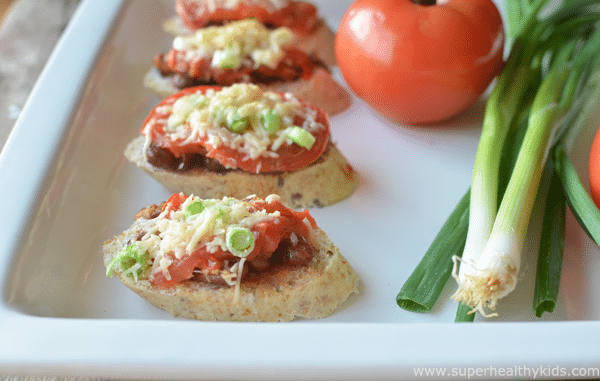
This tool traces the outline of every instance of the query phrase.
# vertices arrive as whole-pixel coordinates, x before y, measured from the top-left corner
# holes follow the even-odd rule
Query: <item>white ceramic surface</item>
[[[521,282],[516,291],[500,303],[499,318],[473,324],[453,324],[456,305],[447,299],[455,287],[451,280],[431,315],[410,313],[395,306],[395,296],[468,186],[483,113],[483,101],[454,121],[425,128],[398,125],[381,118],[356,97],[350,110],[331,119],[332,137],[361,176],[359,187],[349,199],[327,208],[311,210],[313,215],[351,263],[362,279],[361,292],[328,319],[278,324],[209,323],[177,319],[143,301],[116,280],[104,277],[101,243],[128,227],[139,208],[168,198],[167,191],[123,158],[122,152],[157,99],[142,87],[142,78],[154,54],[165,49],[171,41],[159,24],[174,13],[171,0],[87,0],[82,3],[42,74],[0,158],[0,199],[4,202],[0,230],[0,373],[59,374],[105,377],[241,379],[297,379],[301,378],[386,379],[415,378],[414,367],[511,367],[590,366],[600,363],[600,303],[597,296],[600,283],[600,251],[569,214],[566,252],[559,304],[555,313],[536,318],[531,310],[536,250],[527,253]],[[335,29],[351,0],[315,1]],[[575,161],[583,176],[592,129],[584,134]]]

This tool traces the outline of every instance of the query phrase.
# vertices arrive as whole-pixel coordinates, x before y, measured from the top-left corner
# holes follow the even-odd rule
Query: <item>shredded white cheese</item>
[[[284,144],[293,144],[286,133],[286,129],[296,125],[294,121],[300,119],[305,121],[299,126],[312,134],[325,127],[317,121],[317,111],[304,107],[297,98],[290,94],[281,95],[274,92],[262,90],[259,86],[252,84],[234,84],[219,91],[211,90],[193,93],[181,97],[170,106],[170,114],[166,120],[150,120],[145,132],[147,141],[152,123],[165,123],[168,138],[182,145],[193,144],[205,138],[208,145],[216,148],[223,145],[240,152],[245,160],[262,157],[278,157],[277,150]],[[263,123],[263,113],[268,110],[274,111],[280,119],[281,127],[274,133],[267,132]],[[249,126],[243,133],[234,132],[228,126],[236,119],[247,119]]]
[[[235,282],[234,300],[236,303],[239,299],[239,295],[241,283],[241,281],[243,273],[243,267],[246,260],[246,258],[241,258],[239,262],[237,264],[238,266],[237,271],[236,284]]]
[[[294,42],[295,36],[289,28],[283,27],[271,30],[255,19],[246,19],[238,21],[234,21],[221,26],[212,26],[199,29],[190,35],[180,35],[174,38],[172,47],[183,53],[183,58],[189,61],[193,61],[212,57],[211,66],[229,69],[236,69],[244,65],[248,66],[252,63],[246,59],[251,58],[255,67],[263,65],[273,68],[277,67],[284,55],[284,49]]]
[[[142,226],[147,232],[138,243],[141,249],[146,252],[153,261],[153,272],[162,272],[166,278],[170,279],[168,268],[172,262],[171,258],[180,259],[203,246],[210,252],[219,249],[227,251],[226,236],[227,227],[233,225],[249,229],[260,222],[275,219],[281,216],[279,212],[268,213],[264,210],[256,211],[248,200],[239,200],[227,197],[220,199],[208,199],[202,200],[198,197],[190,195],[182,204],[178,210],[162,213],[156,218],[144,221]],[[205,208],[202,212],[192,215],[187,215],[185,211],[189,204],[201,200]],[[268,200],[277,200],[279,196],[271,196]]]
[[[241,3],[257,3],[257,0],[200,0],[205,2],[209,9],[211,13],[216,11],[218,9],[232,9],[237,7]],[[275,9],[280,9],[286,6],[289,2],[289,0],[263,0],[259,2],[272,7]]]

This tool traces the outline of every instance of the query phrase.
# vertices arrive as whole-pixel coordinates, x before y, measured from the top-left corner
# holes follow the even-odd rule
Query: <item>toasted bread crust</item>
[[[290,321],[297,317],[313,319],[326,317],[332,314],[351,294],[359,292],[359,278],[338,249],[321,229],[314,228],[314,237],[317,251],[309,265],[291,269],[287,271],[266,275],[259,280],[246,283],[242,281],[237,299],[234,287],[220,286],[213,286],[203,283],[187,281],[166,289],[155,286],[145,279],[134,280],[133,276],[123,276],[119,267],[115,266],[113,273],[126,286],[155,306],[168,311],[173,315],[191,319],[210,321],[250,321],[281,322]],[[127,243],[136,230],[137,221],[126,231],[112,240],[106,241],[103,247],[105,267],[109,264],[113,258]]]
[[[143,151],[144,147],[144,136],[139,136],[128,145],[124,153],[127,159],[142,169],[172,192],[181,192],[207,198],[220,198],[225,196],[239,198],[243,198],[251,194],[255,194],[259,197],[265,197],[271,194],[278,194],[283,204],[292,208],[306,208],[327,206],[349,197],[354,191],[358,183],[359,178],[357,174],[340,152],[332,143],[321,158],[311,165],[300,170],[289,172],[254,174],[238,170],[220,173],[203,170],[194,170],[180,173],[168,171],[152,166],[146,159]]]

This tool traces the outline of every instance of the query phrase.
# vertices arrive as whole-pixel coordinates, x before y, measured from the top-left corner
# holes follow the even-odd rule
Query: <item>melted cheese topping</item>
[[[235,69],[251,63],[245,57],[250,57],[254,63],[255,67],[262,65],[272,68],[276,68],[281,60],[285,56],[283,49],[292,43],[295,37],[292,31],[285,27],[270,30],[257,20],[251,19],[235,21],[222,26],[213,26],[197,30],[193,34],[177,36],[173,43],[173,48],[185,52],[185,58],[191,61],[203,58],[212,57],[212,66],[227,69]]]
[[[239,4],[244,3],[255,3],[258,1],[248,0],[204,0],[208,6],[211,12],[215,12],[215,10],[222,8],[227,9],[231,9],[236,8]],[[287,0],[264,0],[258,3],[264,4],[265,3],[271,6],[275,9],[280,9],[286,6],[290,2]]]
[[[202,200],[194,195],[188,197],[178,210],[173,211],[165,210],[157,217],[143,222],[142,227],[147,233],[137,242],[142,251],[146,251],[150,258],[154,260],[152,272],[162,271],[166,278],[171,279],[167,268],[172,262],[171,257],[179,259],[205,245],[208,252],[214,252],[219,248],[224,251],[228,251],[226,240],[227,227],[234,226],[249,229],[260,222],[275,219],[280,216],[280,212],[252,211],[252,204],[246,200],[239,200],[227,197],[220,199],[208,199]],[[185,211],[187,206],[200,199],[206,208],[202,212],[189,216]],[[279,196],[271,195],[263,201],[279,200]]]
[[[170,106],[163,106],[167,109],[161,111],[171,112],[166,122],[166,134],[172,141],[181,141],[180,145],[192,144],[206,137],[210,146],[217,147],[223,145],[241,152],[247,158],[255,159],[263,155],[278,157],[277,151],[283,144],[293,144],[287,133],[294,124],[296,117],[300,117],[304,122],[300,127],[311,133],[325,127],[316,121],[317,114],[316,110],[304,107],[293,95],[287,94],[282,98],[280,94],[263,90],[258,86],[251,84],[235,84],[219,91],[209,90],[204,93],[200,91],[181,97]],[[272,110],[278,115],[282,126],[274,133],[268,133],[263,124],[262,115],[267,110]],[[234,132],[225,125],[235,118],[249,120],[249,128],[241,134]],[[147,141],[151,134],[146,132]]]

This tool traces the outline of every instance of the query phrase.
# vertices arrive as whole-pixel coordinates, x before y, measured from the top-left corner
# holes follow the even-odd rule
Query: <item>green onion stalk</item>
[[[564,121],[564,125],[569,127],[563,130],[551,152],[551,160],[545,173],[548,178],[546,207],[544,212],[536,272],[536,280],[534,292],[533,309],[536,316],[541,317],[544,312],[553,312],[557,303],[562,265],[564,243],[566,211],[567,203],[580,225],[595,242],[600,245],[600,211],[595,206],[577,173],[570,161],[567,154],[573,148],[574,140],[583,127],[588,126],[600,99],[600,87],[598,81],[600,73],[596,72],[590,76],[585,88],[586,94],[582,98],[586,102],[577,102],[571,109],[568,116]]]
[[[454,277],[463,279],[470,276],[467,270],[476,268],[475,264],[486,246],[493,228],[498,206],[500,162],[506,140],[518,115],[519,107],[524,101],[528,89],[528,85],[536,75],[535,69],[530,66],[520,66],[516,66],[512,71],[510,66],[502,72],[487,103],[483,123],[483,127],[476,156],[471,186],[470,211],[467,237],[464,250],[460,260],[469,266],[461,266],[461,273]],[[509,59],[510,65],[523,59],[522,54],[517,54]],[[456,300],[471,305],[467,298],[457,295]],[[460,257],[454,256],[455,261]]]
[[[574,148],[575,140],[582,128],[588,126],[591,121],[590,119],[597,107],[600,97],[600,67],[590,78],[588,88],[589,90],[588,101],[583,104],[581,108],[581,112],[573,116],[573,126],[570,130],[566,132],[564,137],[558,141],[552,151],[552,158],[556,168],[556,172],[562,182],[565,196],[570,209],[582,228],[586,233],[596,244],[600,246],[600,211],[595,205],[586,188],[569,158],[569,154]]]
[[[486,317],[495,316],[494,310],[498,301],[514,290],[518,280],[522,254],[532,211],[537,195],[545,165],[562,117],[566,115],[583,88],[582,84],[590,72],[590,61],[594,61],[598,44],[597,33],[592,33],[590,38],[587,34],[571,43],[552,46],[552,51],[545,50],[541,52],[545,56],[551,55],[546,75],[535,96],[531,109],[526,133],[516,162],[497,214],[493,219],[493,226],[489,236],[479,236],[480,241],[485,241],[484,250],[464,252],[461,258],[456,257],[455,262],[460,261],[460,272],[453,274],[459,286],[458,291],[451,297],[456,301],[471,307]],[[473,204],[477,205],[477,198],[472,194],[471,214],[474,212]],[[487,191],[495,195],[498,188],[490,187]],[[539,28],[541,37],[546,29]],[[552,24],[540,25],[553,28]],[[483,165],[494,165],[486,161]],[[546,38],[554,37],[551,32]],[[472,225],[470,220],[469,231]],[[476,157],[476,170],[478,165]]]
[[[486,316],[493,316],[486,309],[494,310],[498,300],[514,290],[518,280],[522,251],[531,214],[545,163],[547,148],[559,110],[557,106],[562,94],[562,88],[569,73],[568,67],[559,66],[555,68],[543,82],[533,103],[529,124],[532,128],[528,128],[514,169],[497,214],[490,234],[482,250],[475,253],[463,253],[460,271],[456,277],[459,287],[458,291],[453,295],[453,299],[463,303]]]
[[[537,317],[541,317],[544,312],[553,312],[557,303],[562,267],[566,220],[566,207],[565,198],[560,179],[556,173],[553,163],[549,161],[546,166],[542,180],[538,197],[545,197],[544,209],[536,270],[536,278],[533,302],[533,311]]]
[[[506,155],[507,138],[515,132],[516,121],[527,102],[527,96],[537,91],[540,73],[539,66],[533,63],[537,58],[535,49],[539,35],[537,15],[544,2],[538,0],[523,26],[513,20],[509,25],[517,24],[522,34],[516,36],[505,67],[501,73],[486,104],[481,135],[476,155],[471,185],[471,197],[468,230],[464,251],[461,256],[454,255],[454,266],[453,275],[460,287],[453,297],[456,301],[472,307],[477,296],[467,294],[473,292],[473,287],[468,285],[471,281],[473,274],[478,268],[477,262],[483,253],[493,229],[499,204],[498,200],[503,194],[500,184],[501,178],[510,176],[511,167],[501,177],[500,166],[502,155]],[[459,260],[464,264],[457,273]],[[518,14],[519,20],[524,12]]]

